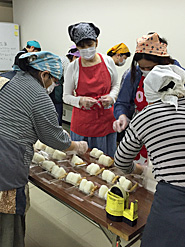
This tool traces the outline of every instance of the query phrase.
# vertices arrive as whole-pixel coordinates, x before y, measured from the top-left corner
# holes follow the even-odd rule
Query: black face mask
[[[165,86],[159,90],[159,92],[163,92],[168,90],[169,88],[172,89],[174,88],[175,83],[173,81],[169,81],[171,82],[166,86]]]

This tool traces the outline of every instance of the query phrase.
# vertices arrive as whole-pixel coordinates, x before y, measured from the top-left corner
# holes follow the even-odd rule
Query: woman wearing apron
[[[145,144],[149,157],[152,162],[154,176],[158,183],[155,191],[154,199],[141,241],[141,247],[172,247],[176,246],[181,247],[185,247],[185,143],[184,139],[185,135],[185,71],[176,65],[157,65],[147,76],[144,82],[144,91],[148,105],[132,119],[121,142],[115,155],[115,165],[121,169],[126,173],[136,173],[141,174],[142,170],[142,166],[133,163],[134,157]],[[142,210],[142,205],[140,205],[140,210]]]
[[[64,84],[64,102],[73,106],[73,109],[71,123],[71,136],[72,140],[86,140],[90,149],[95,147],[101,150],[106,154],[113,157],[116,150],[116,134],[112,127],[115,120],[113,113],[113,105],[117,96],[119,88],[119,85],[117,81],[117,72],[112,58],[107,56],[96,53],[97,42],[98,44],[97,38],[100,32],[98,28],[93,23],[78,23],[69,27],[69,34],[72,41],[74,41],[80,53],[81,57],[70,64],[66,73]]]
[[[47,51],[26,53],[20,56],[18,64],[21,70],[16,72],[11,71],[3,74],[0,77],[0,148],[1,152],[0,159],[0,246],[5,247],[24,247],[25,223],[25,216],[28,197],[29,197],[27,184],[28,182],[29,168],[33,155],[33,145],[38,139],[45,144],[55,149],[68,151],[72,151],[76,153],[82,154],[86,152],[88,147],[86,142],[74,142],[58,123],[57,113],[53,104],[48,94],[54,89],[55,83],[62,77],[62,65],[59,57]]]
[[[147,104],[144,97],[143,88],[143,80],[152,69],[157,65],[163,65],[174,64],[181,67],[179,63],[175,60],[171,58],[167,51],[167,41],[159,37],[158,33],[152,33],[147,35],[143,35],[142,37],[137,39],[137,44],[135,54],[133,58],[131,69],[128,73],[124,80],[121,84],[122,84],[118,97],[114,106],[114,115],[117,120],[114,122],[113,126],[114,130],[120,132],[124,130],[128,126],[129,120],[133,118],[133,116],[143,109]],[[144,155],[146,158],[146,151],[143,150],[141,156]],[[140,153],[136,159],[140,158]]]
[[[144,94],[144,87],[143,82],[145,78],[146,77],[142,76],[137,89],[136,94],[135,101],[134,99],[135,105],[135,110],[136,114],[141,111],[144,107],[148,105],[147,100],[146,102],[146,98]],[[139,162],[143,163],[147,162],[147,151],[145,146],[143,145],[142,149],[140,151],[135,158],[136,161],[141,161]]]

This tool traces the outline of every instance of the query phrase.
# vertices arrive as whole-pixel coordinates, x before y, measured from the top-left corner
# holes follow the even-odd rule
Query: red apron
[[[83,108],[79,108],[73,107],[72,117],[71,122],[71,131],[79,135],[87,137],[100,137],[105,136],[111,133],[114,133],[113,127],[113,123],[115,120],[113,113],[113,106],[108,109],[104,109],[101,103],[99,104],[94,104],[89,111]],[[101,96],[109,94],[111,89],[111,77],[106,65],[101,55],[99,54],[101,59],[101,63],[94,65],[90,67],[83,67],[81,64],[81,58],[79,58],[79,76],[77,89],[75,90],[77,96],[83,96],[92,97],[98,100]]]
[[[136,96],[134,101],[136,106],[136,112],[140,112],[144,107],[148,105],[147,100],[146,102],[146,98],[144,94],[143,82],[145,78],[146,77],[142,76],[137,89]],[[140,159],[140,155],[145,158],[147,158],[147,151],[145,146],[143,145],[142,149],[140,151],[135,158],[135,160],[139,160]]]

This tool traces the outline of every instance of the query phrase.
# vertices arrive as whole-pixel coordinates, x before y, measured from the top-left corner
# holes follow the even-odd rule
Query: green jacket
[[[62,78],[56,83],[57,85],[54,89],[52,93],[49,95],[51,98],[54,104],[61,103],[63,102],[63,86],[64,78],[62,75]]]

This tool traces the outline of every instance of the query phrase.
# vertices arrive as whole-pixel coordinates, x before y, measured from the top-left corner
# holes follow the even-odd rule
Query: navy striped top
[[[141,148],[144,143],[146,146],[149,158],[153,164],[153,168],[154,176],[157,181],[164,181],[176,185],[185,187],[185,98],[178,99],[178,110],[176,111],[174,106],[160,102],[147,106],[144,110],[137,114],[135,118],[131,121],[124,138],[122,140],[115,154],[115,165],[122,169],[125,173],[131,173],[134,168],[133,160]]]
[[[55,149],[64,150],[68,148],[71,144],[71,140],[67,134],[63,132],[63,128],[58,125],[57,113],[53,104],[50,98],[47,94],[45,89],[40,85],[38,81],[29,74],[22,71],[19,71],[0,91],[0,135],[8,139],[18,142],[26,147],[26,151],[24,155],[24,164],[29,166],[31,162],[33,154],[33,145],[38,139],[45,144]]]

